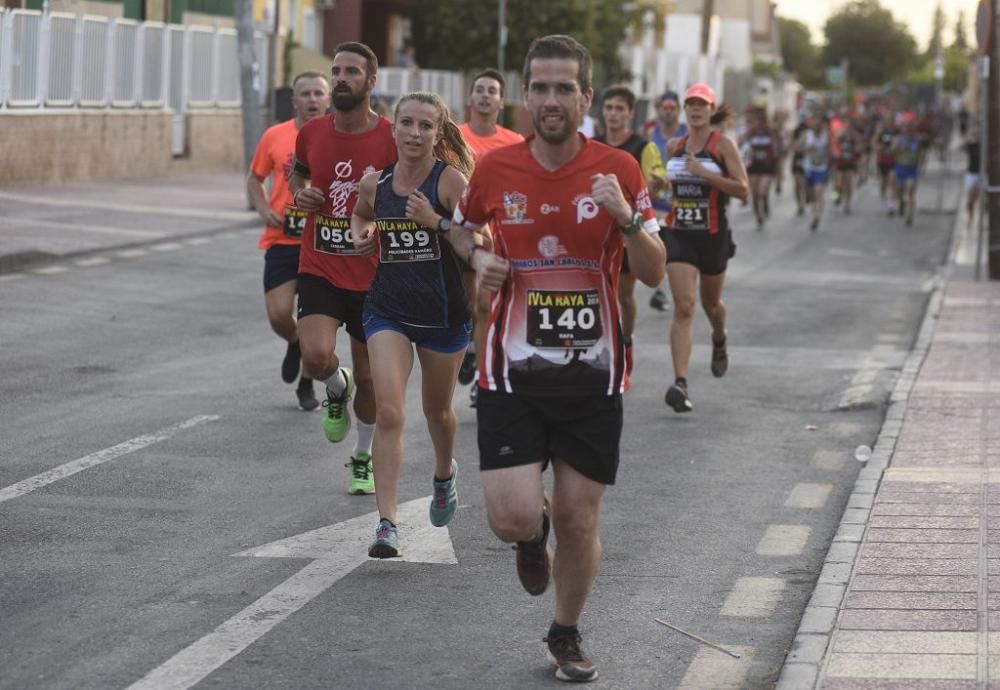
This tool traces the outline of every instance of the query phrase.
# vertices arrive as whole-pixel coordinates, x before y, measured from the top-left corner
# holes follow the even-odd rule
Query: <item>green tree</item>
[[[819,51],[817,47],[812,44],[810,30],[803,22],[778,16],[778,26],[784,69],[797,75],[800,82],[807,87],[815,87],[820,86]]]
[[[624,11],[618,0],[507,0],[508,39],[505,55],[505,67],[519,70],[528,47],[534,38],[548,34],[559,33],[572,35],[590,50],[595,66],[595,84],[601,84],[622,79],[627,73],[619,59],[618,48],[625,37],[626,29],[636,18],[635,11]],[[497,61],[497,1],[473,2],[466,0],[416,0],[412,14],[414,43],[418,63],[423,67],[463,71],[495,65]]]
[[[939,1],[936,7],[933,15],[932,24],[932,30],[925,56],[933,60],[938,55],[943,53],[943,33],[946,22],[946,18],[941,5]]]
[[[966,18],[964,10],[960,10],[957,19],[954,31],[954,39],[952,47],[966,53],[969,49],[969,45],[966,30]]]
[[[830,17],[825,24],[824,31],[827,43],[823,51],[823,64],[827,66],[838,65],[844,59],[849,60],[849,77],[853,83],[863,86],[875,86],[905,76],[918,61],[916,42],[905,25],[895,19],[890,11],[882,7],[877,0],[853,0]]]

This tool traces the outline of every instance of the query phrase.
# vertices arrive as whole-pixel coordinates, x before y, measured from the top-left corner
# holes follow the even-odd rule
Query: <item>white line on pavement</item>
[[[148,255],[150,253],[146,250],[140,249],[126,249],[117,252],[117,255],[122,258],[134,258]]]
[[[98,257],[93,257],[81,259],[74,261],[75,265],[82,267],[91,267],[106,264],[111,261],[106,257],[96,256]]]
[[[820,450],[815,453],[811,462],[812,467],[823,470],[834,471],[841,469],[846,459],[846,454],[844,451],[824,450]]]
[[[708,687],[717,690],[738,690],[744,687],[744,679],[751,666],[753,647],[740,646],[736,647],[727,647],[741,656],[738,660],[713,649],[700,649],[690,664],[686,673],[678,686],[678,690],[703,690]]]
[[[155,238],[162,237],[165,233],[156,231],[140,230],[104,226],[84,225],[73,223],[50,221],[33,218],[19,218],[5,217],[2,222],[8,225],[18,225],[32,227],[49,227],[59,229],[102,234]]]
[[[167,439],[178,432],[209,421],[217,421],[220,417],[213,415],[199,415],[177,424],[165,428],[151,434],[140,436],[97,452],[69,462],[47,471],[21,481],[0,490],[0,503],[19,497],[89,468],[102,464],[118,457],[132,453]]]
[[[231,211],[203,208],[183,208],[110,203],[106,201],[99,201],[79,199],[56,199],[42,196],[38,196],[0,192],[0,199],[19,202],[29,203],[36,206],[45,206],[79,208],[92,208],[109,211],[193,218],[209,218],[225,220],[249,220],[257,215],[251,211]]]
[[[825,504],[833,488],[831,484],[798,483],[794,486],[787,499],[784,505],[789,508],[814,509],[822,508]]]
[[[761,618],[770,616],[780,601],[785,587],[785,580],[778,578],[752,577],[740,577],[722,607],[720,613],[725,616],[740,617],[754,617]]]
[[[68,267],[56,265],[41,268],[33,270],[33,273],[40,275],[54,275],[64,273],[69,271]]]
[[[184,246],[176,242],[165,242],[157,244],[151,246],[151,249],[163,252],[168,251],[172,251],[180,249]]]
[[[12,274],[0,275],[0,282],[7,282],[21,279],[26,276],[22,273],[14,273]]]
[[[183,241],[188,245],[197,246],[207,244],[211,242],[211,238],[203,237],[192,237],[194,238],[189,238]]]
[[[756,547],[756,554],[763,556],[793,556],[800,555],[806,546],[811,530],[810,526],[798,525],[770,525]]]

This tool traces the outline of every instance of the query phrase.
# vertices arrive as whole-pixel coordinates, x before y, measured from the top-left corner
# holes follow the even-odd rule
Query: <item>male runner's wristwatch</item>
[[[441,217],[437,225],[437,230],[443,234],[449,232],[451,228],[452,223],[450,219],[446,217]]]
[[[637,233],[642,229],[643,221],[642,215],[638,211],[634,211],[631,220],[629,224],[620,228],[623,235],[630,236]]]

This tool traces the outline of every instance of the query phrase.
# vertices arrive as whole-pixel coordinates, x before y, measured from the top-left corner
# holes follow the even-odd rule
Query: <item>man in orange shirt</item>
[[[470,112],[470,120],[458,126],[461,134],[478,159],[493,149],[523,141],[523,136],[516,132],[498,125],[497,121],[504,104],[505,81],[503,75],[496,69],[485,69],[474,76],[467,104]],[[465,276],[465,285],[470,304],[474,304],[473,323],[473,337],[459,372],[459,382],[464,385],[472,383],[475,375],[477,351],[482,351],[485,335],[483,328],[489,313],[490,294],[486,291],[477,293],[475,274],[469,271]],[[476,405],[478,386],[474,384],[470,389],[470,400],[472,407]]]
[[[247,179],[247,190],[254,207],[265,222],[265,227],[257,246],[266,251],[264,276],[265,304],[271,328],[288,343],[281,369],[282,380],[292,384],[298,375],[301,357],[296,323],[293,313],[296,290],[301,240],[307,214],[295,208],[288,184],[294,158],[295,144],[298,131],[305,122],[322,115],[329,109],[331,98],[329,82],[325,76],[316,72],[304,72],[295,77],[292,86],[292,105],[296,115],[294,119],[273,126],[266,130],[258,144]],[[314,393],[312,379],[302,375],[297,390],[300,409],[313,411],[320,405]],[[270,175],[272,179],[270,199],[266,193],[264,183]]]

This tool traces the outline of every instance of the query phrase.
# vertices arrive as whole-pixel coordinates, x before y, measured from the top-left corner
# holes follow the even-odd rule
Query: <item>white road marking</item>
[[[192,237],[194,238],[189,238],[183,241],[187,244],[195,246],[207,244],[211,243],[211,238],[203,237]]]
[[[838,404],[838,408],[849,408],[864,403],[872,394],[874,389],[872,385],[877,378],[882,369],[882,364],[874,355],[865,358],[861,368],[853,377],[848,388],[843,394]],[[891,346],[881,345],[876,348],[878,354],[886,354],[886,350],[893,351]]]
[[[235,239],[239,237],[238,233],[229,231],[231,232],[225,232],[217,234],[216,237],[219,239]]]
[[[369,561],[367,548],[378,519],[378,512],[374,512],[235,554],[239,556],[317,559],[246,608],[130,686],[127,690],[181,690],[195,685],[359,566]],[[400,541],[405,561],[456,564],[457,560],[448,530],[430,526],[427,512],[430,496],[409,501],[399,506]]]
[[[744,679],[751,666],[754,648],[746,646],[726,647],[741,655],[739,660],[712,649],[699,649],[678,686],[678,690],[704,690],[708,688],[715,690],[738,690],[744,687]]]
[[[725,601],[720,611],[721,615],[737,617],[767,617],[771,615],[782,598],[782,594],[785,588],[785,580],[778,578],[754,577],[741,577],[736,582],[733,589]]]
[[[847,457],[845,451],[820,450],[815,453],[811,462],[812,467],[823,470],[834,471],[841,469]]]
[[[49,197],[0,192],[0,199],[28,203],[37,206],[45,206],[71,208],[92,208],[107,211],[191,218],[210,218],[215,219],[244,221],[252,219],[257,213],[249,211],[230,211],[207,208],[185,208],[120,204],[110,203],[106,201],[99,201],[80,199],[57,199]]]
[[[784,505],[789,508],[808,509],[818,509],[824,506],[833,488],[831,484],[799,483],[794,486],[787,499]]]
[[[763,556],[793,556],[800,555],[806,546],[811,530],[810,526],[798,525],[770,525],[756,547],[756,554]]]
[[[69,462],[47,471],[21,481],[0,490],[0,503],[19,497],[89,468],[97,466],[111,460],[137,451],[169,438],[178,432],[209,421],[217,421],[220,417],[213,415],[200,415],[179,423],[165,428],[151,434],[140,436],[100,451]]]
[[[83,225],[77,223],[61,222],[32,218],[17,218],[8,217],[0,219],[0,223],[10,225],[20,224],[35,227],[49,227],[57,229],[102,234],[125,236],[154,238],[164,236],[163,232],[103,226]]]
[[[831,433],[841,436],[850,437],[858,434],[862,432],[864,428],[862,425],[856,423],[845,422],[841,423],[836,423],[829,425],[828,430]]]
[[[10,274],[0,275],[0,282],[8,282],[18,280],[23,278],[26,276],[22,273],[14,273]]]
[[[61,265],[57,265],[34,269],[33,273],[40,275],[54,275],[64,273],[69,271],[69,268]]]
[[[172,251],[177,250],[182,248],[182,245],[176,242],[166,242],[157,244],[151,246],[151,249],[162,252],[168,251]]]
[[[74,261],[74,264],[81,267],[91,267],[110,263],[110,259],[102,256],[85,258]]]
[[[117,252],[117,256],[124,258],[134,258],[148,255],[150,253],[146,250],[132,248],[134,249],[128,249],[122,250]]]

